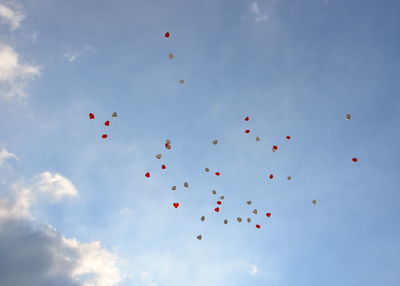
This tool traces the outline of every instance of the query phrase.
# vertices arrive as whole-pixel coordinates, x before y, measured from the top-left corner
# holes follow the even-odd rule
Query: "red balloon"
[[[166,38],[169,38],[170,34],[169,32],[166,32],[165,35]]]

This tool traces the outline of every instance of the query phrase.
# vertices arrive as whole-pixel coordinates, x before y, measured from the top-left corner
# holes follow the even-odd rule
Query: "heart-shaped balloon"
[[[271,213],[266,213],[266,216],[269,217],[271,216]]]
[[[199,240],[203,239],[202,238],[202,235],[198,235],[197,238]]]
[[[150,178],[150,173],[148,172],[144,175],[148,178]]]
[[[220,208],[218,207],[214,209],[216,211],[214,212],[219,212],[220,210]]]
[[[93,113],[89,113],[89,117],[90,119],[94,119],[95,117]]]
[[[173,203],[173,205],[176,209],[177,208],[179,207],[179,203]]]

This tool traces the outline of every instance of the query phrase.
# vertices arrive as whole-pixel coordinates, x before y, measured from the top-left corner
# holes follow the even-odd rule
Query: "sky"
[[[398,1],[280,0],[194,0],[190,1],[88,0],[0,0],[0,286],[70,285],[83,286],[178,286],[182,285],[241,286],[399,285],[400,276],[400,230],[398,221],[400,137],[398,129],[400,122],[399,76],[400,26]],[[218,213],[213,210],[220,195],[225,196]],[[171,140],[171,150],[163,146],[167,139]]]

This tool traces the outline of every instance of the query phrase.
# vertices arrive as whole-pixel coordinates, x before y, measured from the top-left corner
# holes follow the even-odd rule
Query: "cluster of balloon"
[[[93,113],[89,113],[89,118],[90,120],[94,120],[95,119],[95,115]],[[104,122],[104,125],[108,127],[109,125],[110,127],[110,121],[108,120]],[[102,133],[101,138],[104,139],[108,138],[108,135],[107,134],[103,134]],[[115,112],[113,112],[112,115],[113,118],[117,117],[117,113]]]
[[[221,202],[225,199],[225,195],[221,195],[216,203],[214,210],[215,213],[223,212],[223,202]],[[166,139],[164,145],[167,150],[172,150],[172,143],[170,139]],[[241,130],[244,130],[244,134],[254,134],[247,126]],[[245,124],[251,124],[249,115],[244,117]],[[180,202],[173,202],[172,205],[176,210],[180,206]],[[161,160],[163,156],[160,152],[154,156],[157,160]],[[277,152],[279,146],[275,145],[272,145],[272,152]],[[252,214],[257,216],[259,211],[255,207],[251,212]],[[345,120],[350,120],[353,116],[349,113],[345,115]],[[175,58],[175,55],[171,53],[168,54],[168,59],[171,60]],[[92,113],[89,113],[89,119],[94,120],[96,116]],[[110,125],[110,120],[106,120],[103,124],[107,127],[111,126]],[[242,217],[236,217],[236,221],[240,224],[243,220]],[[217,171],[213,171],[216,177],[222,174],[218,169]],[[149,179],[151,178],[151,173],[146,171],[145,177]],[[161,169],[166,171],[167,167],[166,164],[161,164]],[[184,181],[183,186],[185,188],[189,188],[189,183]],[[212,144],[216,145],[220,142],[216,139],[212,140]],[[113,112],[111,116],[113,118],[118,117],[117,112]],[[358,163],[358,158],[353,157],[351,162]],[[255,141],[257,142],[261,141],[260,136],[255,136]],[[108,134],[102,134],[101,138],[105,139],[108,138]],[[269,174],[269,179],[271,180],[275,178],[274,174]],[[176,191],[178,186],[174,185],[171,188],[172,191]],[[205,222],[205,217],[203,214],[200,218],[201,222]],[[230,219],[226,218],[223,221],[224,224],[228,224]],[[293,139],[288,134],[285,138],[287,141]],[[203,234],[197,235],[197,239],[200,240],[203,238]],[[246,201],[247,206],[251,206],[253,202],[249,200],[250,201]],[[269,218],[271,217],[271,212],[266,212],[266,217]],[[261,229],[261,224],[255,224],[256,229]],[[166,32],[164,37],[169,38],[170,37],[170,33]],[[252,219],[249,217],[246,219],[247,223],[251,223]],[[184,84],[185,80],[183,79],[177,81],[181,84]],[[318,202],[315,199],[311,201],[315,206]],[[210,169],[206,167],[204,172],[209,173]],[[217,194],[217,190],[212,190],[212,194],[215,195]],[[293,178],[290,176],[286,176],[287,180],[289,181]],[[174,192],[176,194],[180,192]],[[231,221],[235,221],[232,218]]]
[[[222,211],[221,204],[222,206],[222,201],[217,201],[216,203],[218,206],[214,208],[214,212],[218,213]],[[250,212],[254,215],[258,215],[258,209],[254,209]],[[278,148],[278,146],[274,145],[272,147],[272,152],[276,152]],[[240,223],[244,220],[240,217],[237,217],[236,220],[239,224]],[[245,129],[244,133],[246,134],[250,134],[252,130],[248,129]],[[218,143],[218,139],[214,139],[211,144],[217,145]],[[230,222],[229,221],[226,217],[223,221],[224,224],[228,224]],[[246,116],[243,120],[247,122],[250,121],[250,117]],[[204,215],[200,217],[201,222],[205,222],[205,217]],[[246,219],[247,223],[251,223],[252,219],[249,217]],[[258,142],[261,140],[259,135],[254,138]],[[261,229],[261,225],[259,224],[254,225],[257,229]],[[217,194],[217,190],[212,190],[211,194],[215,195]],[[247,206],[248,205],[252,205],[252,201],[248,200],[250,201],[246,201]],[[206,167],[204,172],[210,172],[210,168]],[[273,179],[274,178],[274,174],[270,174],[268,178]],[[269,218],[271,215],[270,211],[265,214]],[[215,174],[216,176],[220,176],[221,173],[217,171]],[[286,180],[291,180],[292,176],[288,176]],[[291,139],[291,136],[286,136],[286,139],[289,140]],[[224,200],[224,196],[220,196],[220,200]],[[200,237],[198,236],[203,237],[202,235],[197,236]]]
[[[210,210],[211,211],[213,209],[215,216],[219,213],[224,213],[224,206],[223,202],[226,196],[221,195],[216,203]],[[240,224],[243,220],[242,216],[230,219],[225,217],[222,221],[225,225],[229,224],[229,221],[236,221]],[[203,170],[207,173],[213,173],[217,176],[221,176],[221,170],[214,170],[211,172],[210,168],[206,167]],[[167,139],[164,144],[164,145],[167,150],[171,150],[172,146],[171,140]],[[254,133],[251,128],[246,127],[242,129],[247,136]],[[279,150],[278,145],[272,144],[271,150],[274,154]],[[251,214],[257,216],[259,212],[257,208],[253,208],[250,210]],[[244,117],[245,124],[251,124],[249,115]],[[284,142],[292,141],[292,137],[286,134]],[[218,139],[215,139],[210,142],[215,146],[220,144]],[[203,215],[199,217],[201,222],[205,222],[207,216]],[[177,202],[172,203],[173,207],[177,209],[181,205]],[[175,58],[175,55],[171,53],[168,54],[168,59],[171,60]],[[272,173],[267,176],[271,180],[276,178],[275,174]],[[256,142],[261,142],[261,137],[256,134],[255,139]],[[350,113],[345,115],[346,120],[350,120],[352,117]],[[258,223],[254,225],[256,229],[261,229],[262,225]],[[155,156],[159,161],[163,157],[161,153]],[[189,188],[189,183],[184,181],[183,186],[185,188]],[[249,207],[254,203],[250,200],[245,202]],[[198,234],[196,239],[200,240],[203,238],[203,234]],[[250,217],[246,218],[247,223],[250,223],[254,220]],[[177,185],[173,185],[170,190],[177,191]],[[271,218],[271,212],[266,212],[265,214],[267,218]],[[358,162],[358,158],[354,157],[351,159],[354,163]],[[217,195],[217,190],[211,190],[212,195]],[[164,37],[169,38],[170,37],[170,33],[166,32]],[[144,174],[148,178],[150,178],[150,171]],[[316,205],[318,200],[311,200],[312,204]],[[186,81],[182,79],[178,81],[181,85]],[[286,179],[291,182],[292,176],[287,176]],[[162,169],[166,169],[166,165],[162,164]],[[279,173],[277,176],[279,180]],[[108,126],[109,122],[105,125]],[[92,119],[94,119],[94,114]]]
[[[214,213],[218,213],[223,212],[223,201],[226,197],[222,194],[216,202],[216,206],[214,206]],[[171,140],[167,139],[164,144],[164,145],[167,150],[171,150],[172,143]],[[160,152],[154,156],[158,160],[162,160],[163,156]],[[180,205],[177,201],[171,204],[176,210]],[[258,215],[258,210],[255,208],[250,212],[254,215]],[[215,139],[210,142],[214,145],[216,145],[219,143],[218,139]],[[204,214],[200,218],[200,222],[205,222],[206,218]],[[239,224],[243,221],[242,217],[237,217],[236,220]],[[230,219],[226,218],[222,220],[224,224],[228,224]],[[183,185],[185,188],[189,188],[189,183],[184,181]],[[273,152],[277,151],[278,147],[273,144],[272,149]],[[220,176],[222,172],[218,171],[213,171],[216,176]],[[176,191],[178,186],[174,185],[171,188],[172,191]],[[201,234],[197,235],[197,239],[201,240],[204,236]],[[245,202],[249,207],[253,202],[249,200]],[[217,190],[211,190],[212,195],[217,195]],[[256,229],[261,229],[261,224],[255,224]],[[207,167],[204,169],[206,173],[210,173],[210,169]],[[249,217],[246,219],[247,223],[251,223],[252,219]],[[246,129],[244,133],[247,134],[251,133],[250,129]],[[247,123],[250,119],[247,115],[244,119]],[[150,178],[150,172],[148,172],[144,175],[148,178]],[[274,174],[270,174],[268,178],[272,179],[274,178]],[[265,214],[269,218],[271,215],[270,211]],[[260,141],[260,137],[256,135],[256,141]],[[286,136],[287,141],[292,138],[290,136]],[[291,180],[291,176],[287,176],[287,180]],[[162,169],[166,169],[166,167],[163,163]]]

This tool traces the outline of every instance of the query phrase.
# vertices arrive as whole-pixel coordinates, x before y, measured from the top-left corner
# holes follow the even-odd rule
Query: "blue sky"
[[[395,1],[280,0],[236,1],[130,1],[126,0],[106,1],[9,1],[1,0],[0,11],[0,199],[0,281],[2,285],[24,285],[23,276],[33,285],[138,285],[142,286],[209,285],[305,285],[397,285],[400,278],[400,233],[398,221],[398,175],[400,106],[398,73],[400,42],[399,3]],[[43,255],[49,258],[40,269],[26,270],[29,261]],[[220,214],[213,211],[219,195],[225,195]],[[251,223],[236,223],[237,216],[253,218]],[[27,242],[39,253],[35,255],[21,246]],[[203,171],[205,167],[223,173],[219,177]],[[163,146],[166,139],[172,140],[172,150],[166,150]],[[26,259],[8,262],[13,255]],[[87,119],[90,112],[96,115],[95,121]],[[173,201],[181,204],[178,210],[172,207]],[[278,145],[278,152],[271,152],[272,145]],[[105,140],[99,138],[104,132],[110,136]],[[161,160],[154,159],[157,153],[164,154]],[[353,114],[351,120],[344,120],[347,113]],[[118,112],[118,118],[110,118],[113,111]],[[152,175],[150,179],[143,177],[148,170]],[[161,164],[167,164],[167,171],[161,171]],[[112,121],[108,128],[102,124],[107,120]],[[254,202],[249,208],[245,203],[248,199]],[[16,225],[21,225],[19,233],[13,230]],[[259,215],[250,213],[256,207]],[[36,239],[28,239],[33,231]],[[169,61],[168,53],[176,57]],[[210,142],[219,139],[217,146]]]

